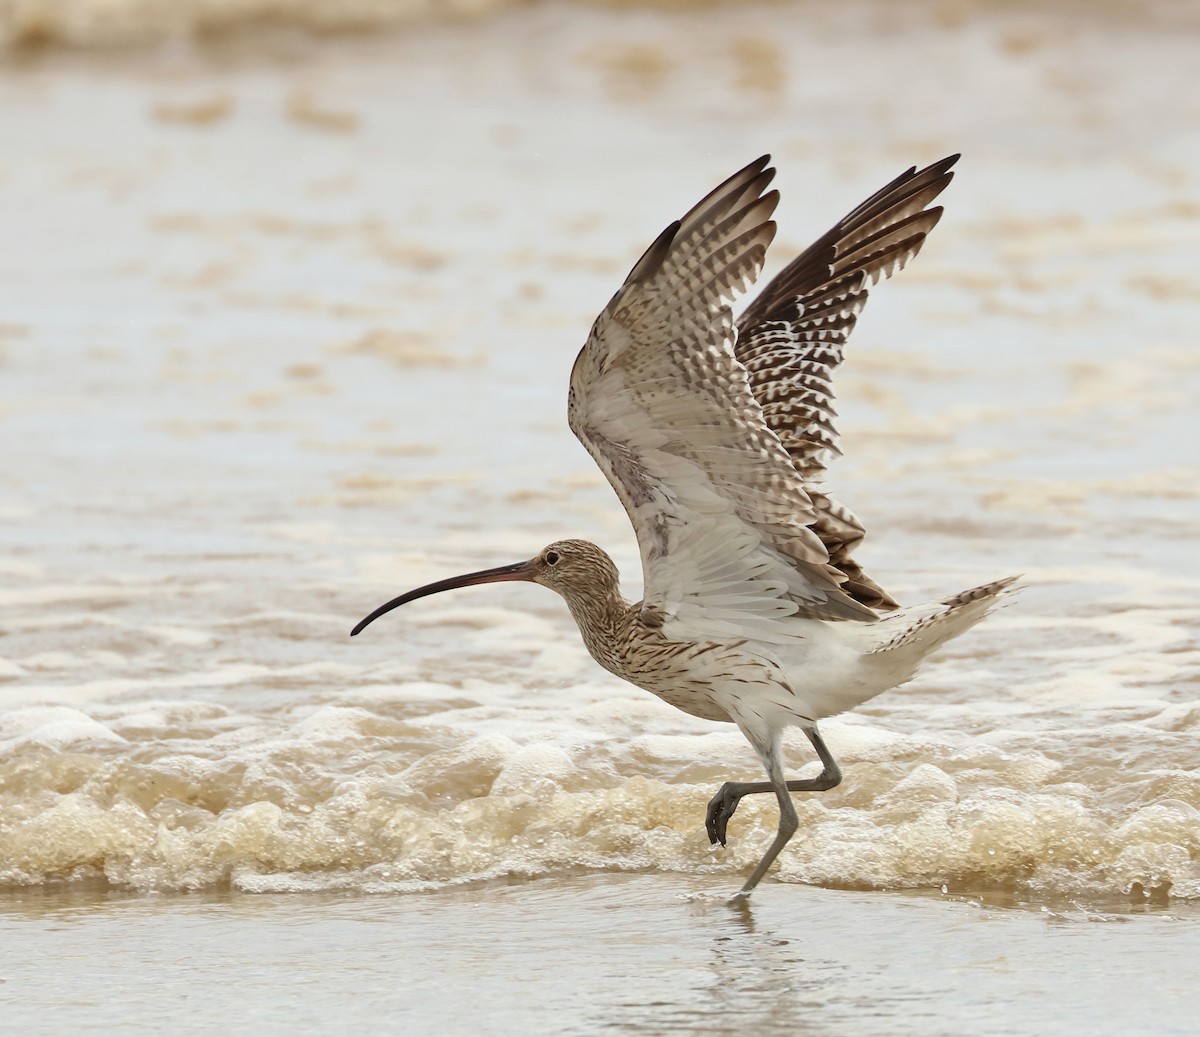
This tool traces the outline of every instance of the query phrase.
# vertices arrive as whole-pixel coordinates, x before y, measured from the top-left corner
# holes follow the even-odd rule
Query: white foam
[[[0,713],[0,750],[10,752],[33,745],[62,748],[78,743],[125,743],[125,739],[100,722],[78,710],[62,706],[31,706]]]

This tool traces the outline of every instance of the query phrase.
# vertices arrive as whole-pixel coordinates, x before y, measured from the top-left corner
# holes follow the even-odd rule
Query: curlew
[[[636,533],[644,575],[644,599],[630,604],[620,593],[617,567],[604,551],[586,540],[557,540],[529,560],[432,583],[392,599],[361,620],[353,634],[396,607],[441,591],[494,582],[529,581],[562,595],[598,665],[693,716],[736,724],[761,758],[767,782],[726,782],[708,804],[706,827],[711,843],[726,843],[728,823],[745,795],[774,792],[781,811],[777,834],[735,898],[749,896],[799,826],[790,793],[829,790],[841,781],[840,769],[818,731],[819,720],[850,709],[912,678],[924,656],[978,622],[1017,579],[1001,579],[934,602],[901,608],[851,557],[864,538],[864,526],[824,486],[825,467],[839,454],[831,378],[871,286],[903,267],[918,252],[943,211],[929,205],[951,181],[957,154],[919,170],[911,168],[859,205],[776,276],[735,322],[730,305],[757,277],[774,234],[778,192],[766,190],[775,173],[765,155],[724,182],[654,240],[595,322],[570,374],[568,423],[620,497]],[[800,726],[823,764],[819,776],[787,781],[781,753],[782,731]]]

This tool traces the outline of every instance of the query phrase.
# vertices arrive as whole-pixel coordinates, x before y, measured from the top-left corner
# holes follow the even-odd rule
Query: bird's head
[[[419,587],[395,598],[376,609],[353,628],[351,635],[356,635],[374,620],[396,608],[419,598],[445,591],[488,583],[521,581],[537,583],[554,590],[570,601],[577,596],[604,597],[618,593],[619,573],[613,561],[601,548],[585,540],[561,540],[549,545],[531,559],[522,562],[458,576]]]
[[[549,545],[526,564],[532,566],[531,580],[556,591],[566,597],[578,592],[615,589],[619,581],[619,573],[613,561],[605,551],[588,541],[572,539],[557,541]]]

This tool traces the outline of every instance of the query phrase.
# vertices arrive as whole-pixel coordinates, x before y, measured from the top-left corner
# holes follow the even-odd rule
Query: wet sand
[[[39,1033],[84,1029],[137,1033],[276,1032],[312,1033],[483,1032],[498,1034],[661,1033],[875,1035],[1190,1033],[1194,989],[1184,963],[1200,952],[1200,915],[1149,908],[1133,914],[1071,908],[1057,910],[775,886],[738,908],[713,898],[706,883],[664,876],[589,876],[440,892],[417,897],[200,895],[162,898],[38,891],[10,896],[0,918],[0,965],[6,1026]],[[65,991],[60,969],[73,977]]]

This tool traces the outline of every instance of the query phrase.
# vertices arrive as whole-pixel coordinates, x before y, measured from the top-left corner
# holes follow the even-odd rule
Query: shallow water
[[[670,877],[594,875],[397,898],[301,894],[284,897],[218,893],[166,898],[42,890],[11,896],[0,916],[0,1009],[13,1030],[56,1033],[86,1015],[90,1029],[128,1033],[178,1032],[303,1033],[467,1032],[476,1028],[495,1034],[667,1033],[873,1035],[1190,1033],[1194,1019],[1192,976],[1178,966],[1200,952],[1200,929],[1194,909],[1115,914],[1099,910],[1024,910],[972,902],[767,886],[739,909],[711,898],[703,881]],[[70,993],[63,997],[59,968],[72,973]]]
[[[277,1013],[299,966],[288,933],[305,933],[304,969],[330,983],[311,1018],[328,1018],[378,938],[393,950],[372,980],[381,999],[424,928],[446,926],[418,1004],[434,1012],[455,969],[491,977],[464,949],[480,912],[492,940],[520,931],[537,1004],[583,991],[616,1014],[577,1018],[655,1031],[816,1014],[815,1032],[897,1033],[902,1004],[955,1032],[1028,1032],[1053,1004],[1087,1003],[1095,1020],[1132,1022],[1154,995],[1113,1008],[1104,974],[1069,983],[1098,942],[1152,989],[1170,942],[1193,941],[1200,872],[1197,426],[1200,209],[1190,33],[1154,20],[1079,23],[1061,14],[815,5],[664,13],[537,8],[484,22],[321,43],[270,34],[109,58],[48,53],[0,69],[0,219],[10,245],[0,257],[0,431],[6,456],[0,511],[0,876],[21,942],[44,939],[45,975],[7,963],[9,1014],[75,971],[52,917],[114,949],[154,944],[182,925],[213,947],[223,931],[251,961],[280,948],[253,1004]],[[348,627],[386,598],[429,579],[520,559],[560,536],[585,536],[609,548],[638,596],[636,551],[621,508],[564,426],[565,378],[592,318],[653,234],[723,176],[765,150],[775,152],[783,200],[768,275],[849,207],[908,165],[964,151],[944,219],[912,267],[873,292],[838,381],[845,451],[830,484],[872,531],[860,559],[885,588],[910,603],[1023,571],[1021,597],[931,661],[916,681],[822,727],[846,777],[834,792],[798,799],[801,829],[754,907],[758,929],[866,954],[869,991],[844,957],[822,967],[834,994],[800,991],[774,1016],[737,984],[693,1019],[687,998],[759,949],[731,914],[671,899],[673,893],[730,892],[767,845],[776,820],[768,802],[743,805],[725,851],[708,848],[703,806],[721,780],[758,774],[738,732],[687,717],[596,669],[557,599],[539,589],[490,587],[413,604],[350,642]],[[629,958],[594,958],[579,937],[606,910]],[[1025,989],[1038,968],[1051,977],[1027,1005],[1014,995],[992,1019],[964,991]],[[153,992],[127,1012],[181,1024],[221,1005],[173,1010]],[[929,985],[895,959],[937,957],[948,943],[964,952]],[[685,962],[653,995],[644,976],[665,947]],[[815,769],[803,738],[789,743],[793,771]],[[1168,1009],[1137,1032],[1180,1033]],[[514,1028],[553,1024],[513,1008]],[[196,978],[181,950],[171,981]],[[940,898],[987,898],[987,911]],[[31,998],[13,996],[14,967]]]

